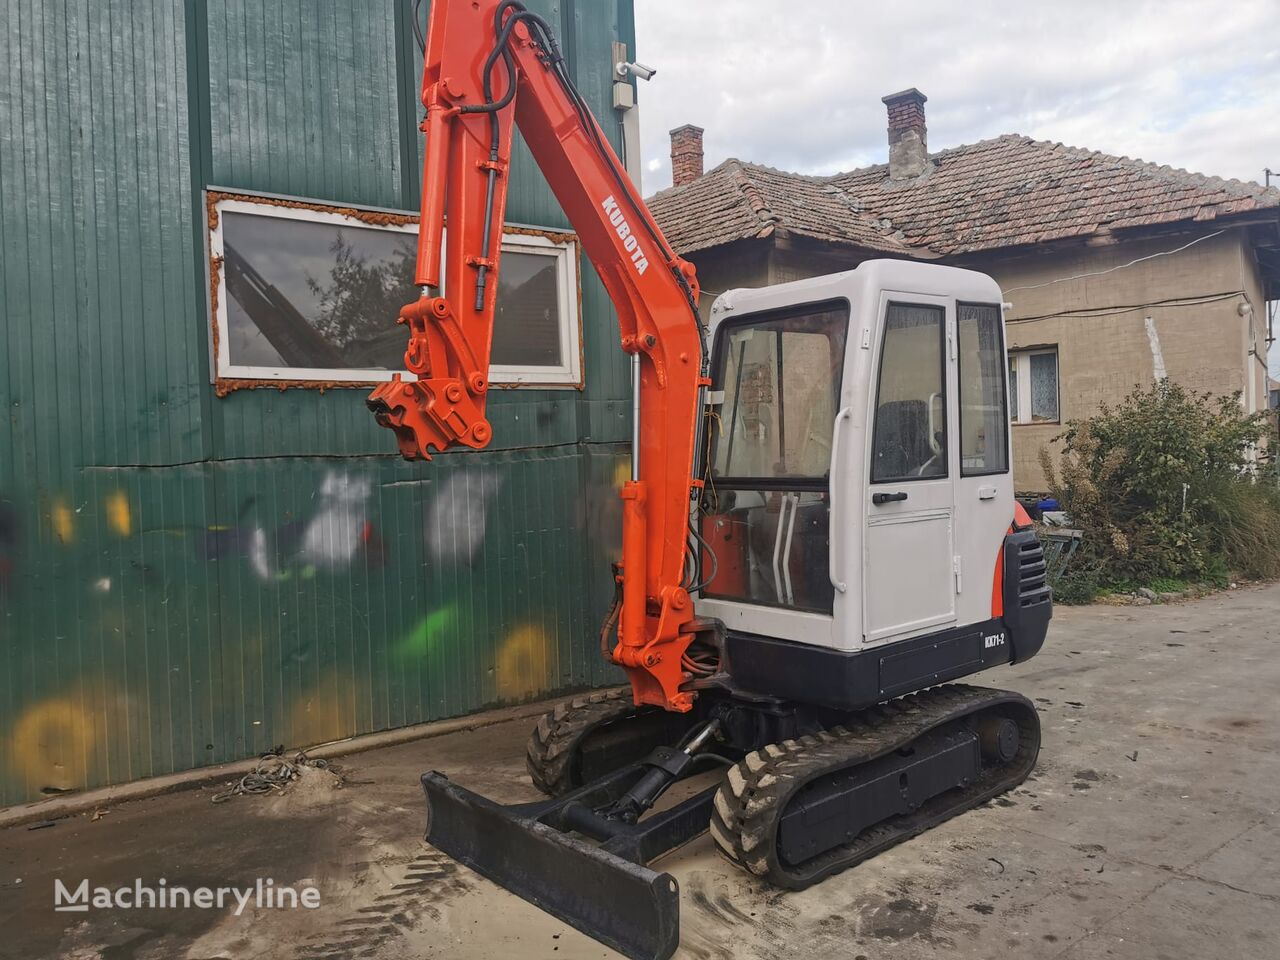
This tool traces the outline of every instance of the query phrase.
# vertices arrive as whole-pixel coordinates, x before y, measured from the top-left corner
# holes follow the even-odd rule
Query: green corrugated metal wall
[[[585,391],[496,391],[489,402],[496,438],[490,450],[406,465],[364,408],[364,390],[245,390],[217,399],[210,387],[202,189],[210,185],[415,210],[418,190],[417,63],[406,0],[5,0],[0,9],[5,58],[0,89],[0,402],[0,805],[249,756],[278,743],[300,745],[437,718],[618,678],[600,662],[594,637],[610,591],[608,567],[618,533],[616,493],[629,427],[627,371],[607,297],[588,267],[583,280]],[[581,87],[600,117],[610,117],[610,42],[632,39],[631,0],[544,0],[530,4],[559,24]],[[556,228],[567,224],[524,148],[519,145],[508,210],[511,221]]]

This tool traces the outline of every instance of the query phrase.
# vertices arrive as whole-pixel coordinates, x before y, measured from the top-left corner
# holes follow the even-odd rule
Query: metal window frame
[[[1024,349],[1008,350],[1008,358],[1017,365],[1017,382],[1018,394],[1011,405],[1009,423],[1014,426],[1060,424],[1062,415],[1061,402],[1061,371],[1058,345]],[[1031,391],[1030,358],[1035,355],[1051,355],[1055,357],[1055,395],[1058,417],[1053,420],[1036,420],[1031,417]]]
[[[502,251],[556,257],[561,365],[490,365],[490,384],[499,387],[582,387],[582,334],[580,286],[576,240],[558,232],[552,237],[527,227],[504,226]],[[232,196],[208,187],[208,208],[214,224],[207,225],[210,264],[221,264],[225,255],[222,213],[239,213],[363,229],[386,230],[417,235],[417,216],[378,208],[327,204],[322,201],[238,191]],[[228,304],[225,271],[217,268],[210,277],[211,311],[211,350],[214,383],[256,382],[266,385],[309,387],[360,386],[388,381],[398,372],[405,381],[417,378],[406,370],[283,367],[233,364],[230,357]],[[341,211],[351,210],[369,214],[382,222],[372,222]],[[403,223],[383,219],[387,213],[403,215]]]

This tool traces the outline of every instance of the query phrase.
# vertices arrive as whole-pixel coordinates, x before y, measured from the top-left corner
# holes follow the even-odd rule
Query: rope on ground
[[[239,795],[258,795],[283,792],[288,785],[301,777],[300,770],[304,767],[327,770],[336,778],[335,789],[344,786],[349,782],[339,769],[322,758],[311,759],[302,751],[298,751],[291,760],[284,757],[282,746],[261,756],[254,769],[211,798],[213,803],[221,803]]]

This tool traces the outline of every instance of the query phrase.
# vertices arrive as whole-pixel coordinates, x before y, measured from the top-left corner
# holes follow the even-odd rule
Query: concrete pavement
[[[682,887],[682,958],[989,958],[1273,958],[1280,931],[1280,719],[1274,693],[1280,685],[1280,586],[1267,584],[1171,606],[1059,608],[1043,654],[1023,666],[983,674],[977,682],[1019,690],[1037,701],[1045,728],[1038,769],[1023,787],[808,891],[793,895],[765,887],[720,859],[705,836],[655,865],[674,874]],[[371,781],[332,791],[324,778],[310,778],[283,796],[210,804],[215,787],[124,803],[95,820],[87,813],[41,829],[0,829],[0,957],[64,957],[86,960],[189,958],[613,957],[612,952],[438,854],[421,840],[423,813],[417,775],[433,767],[498,800],[535,798],[522,764],[528,719],[360,754],[345,761],[352,780]],[[250,886],[261,876],[281,885],[316,885],[323,902],[317,910],[106,910],[54,913],[53,881],[109,886],[162,878],[171,886]]]

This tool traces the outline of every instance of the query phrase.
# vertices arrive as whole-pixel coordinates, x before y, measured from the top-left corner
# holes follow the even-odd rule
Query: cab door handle
[[[994,500],[997,494],[997,490],[995,486],[984,486],[978,488],[978,496],[980,500]]]
[[[872,503],[875,505],[882,505],[889,502],[906,501],[909,495],[905,492],[896,492],[892,493],[875,493],[872,497]]]

